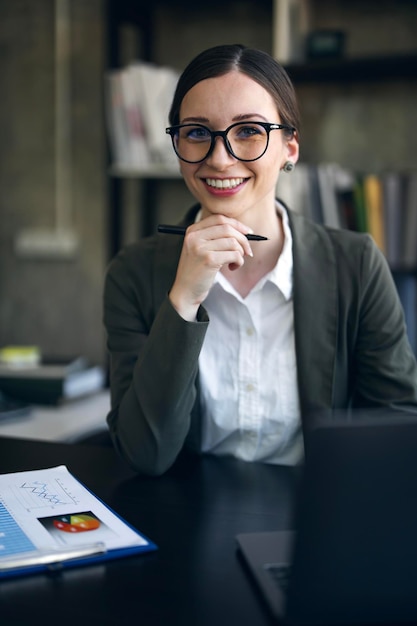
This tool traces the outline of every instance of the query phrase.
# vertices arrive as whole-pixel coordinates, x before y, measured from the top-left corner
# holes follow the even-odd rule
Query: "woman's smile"
[[[205,180],[206,184],[212,187],[219,189],[232,189],[238,186],[243,183],[245,179],[243,178],[217,179],[219,178],[207,178]]]

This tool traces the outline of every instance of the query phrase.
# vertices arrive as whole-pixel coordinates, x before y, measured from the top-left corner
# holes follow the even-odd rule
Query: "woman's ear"
[[[298,135],[297,131],[294,131],[293,136],[287,140],[286,145],[286,160],[290,161],[295,164],[298,160],[299,156],[299,146]]]

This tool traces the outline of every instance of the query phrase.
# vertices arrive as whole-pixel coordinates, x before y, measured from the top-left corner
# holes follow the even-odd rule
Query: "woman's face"
[[[298,156],[298,143],[296,138],[288,139],[282,130],[271,130],[268,149],[262,157],[253,162],[242,162],[229,154],[221,137],[216,137],[214,150],[203,162],[192,164],[180,161],[181,172],[190,191],[202,206],[204,216],[212,213],[225,215],[244,220],[245,214],[269,205],[274,211],[275,199],[275,189],[280,169],[288,159],[296,163]],[[222,76],[201,81],[189,90],[183,99],[180,110],[180,123],[200,123],[212,130],[224,130],[233,123],[247,120],[277,123],[281,122],[274,100],[267,90],[258,83],[244,74],[233,71]]]

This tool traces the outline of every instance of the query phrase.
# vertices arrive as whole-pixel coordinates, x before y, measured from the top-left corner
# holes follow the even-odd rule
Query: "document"
[[[77,480],[64,465],[53,468],[12,473],[0,475],[0,578],[87,564],[158,549],[155,544],[129,525]]]

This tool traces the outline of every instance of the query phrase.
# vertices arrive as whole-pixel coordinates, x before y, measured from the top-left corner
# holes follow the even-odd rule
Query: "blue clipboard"
[[[64,569],[102,563],[111,560],[151,552],[158,549],[157,545],[128,523],[63,467],[40,471],[44,472],[60,470],[67,472],[64,476],[75,482],[80,492],[88,497],[91,508],[105,513],[108,518],[104,527],[108,527],[108,520],[129,533],[129,537],[137,538],[138,543],[112,548],[107,546],[105,541],[98,540],[84,541],[74,545],[58,545],[52,548],[41,549],[36,546],[9,509],[6,497],[0,490],[0,579],[40,573],[56,572]],[[40,523],[53,534],[72,535],[80,533],[83,539],[90,534],[83,531],[97,530],[99,538],[101,518],[92,511],[69,513],[58,510],[44,517],[34,516],[33,523]],[[23,479],[12,489],[26,488],[25,498],[46,497],[41,492],[43,483],[36,481],[26,484]],[[22,472],[1,476],[0,479],[15,481],[22,475],[36,476],[38,471]],[[52,501],[51,509],[59,509],[59,503]]]

